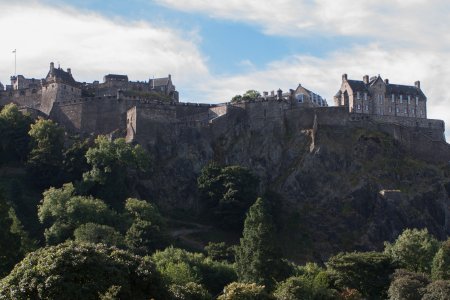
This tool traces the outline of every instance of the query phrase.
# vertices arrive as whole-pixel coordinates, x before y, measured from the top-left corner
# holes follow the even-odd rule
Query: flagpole
[[[17,77],[17,50],[16,49],[13,51],[15,55],[15,77]]]

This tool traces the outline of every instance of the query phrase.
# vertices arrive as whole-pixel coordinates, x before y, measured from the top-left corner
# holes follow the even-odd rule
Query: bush
[[[234,251],[233,247],[228,247],[224,242],[218,243],[209,242],[205,248],[203,249],[207,252],[207,256],[216,261],[222,261],[233,262],[234,260]]]
[[[438,280],[436,279],[445,280],[450,280],[450,239],[446,240],[448,241],[443,242],[441,247],[434,257],[432,265],[432,275],[433,279]]]
[[[124,239],[122,235],[112,227],[105,225],[101,225],[93,223],[85,223],[87,224],[80,225],[74,232],[75,241],[79,242],[94,243],[94,244],[101,243],[105,244],[109,246],[123,246],[124,242]]]
[[[9,275],[0,281],[0,299],[87,299],[98,299],[99,295],[111,292],[111,287],[116,286],[115,292],[120,289],[117,294],[119,299],[167,299],[167,291],[162,282],[161,278],[150,258],[142,258],[125,251],[107,247],[101,244],[81,244],[73,242],[68,242],[60,245],[43,248],[29,254],[17,265]]]
[[[394,300],[420,300],[424,294],[426,286],[430,283],[429,279],[424,275],[415,273],[400,269],[395,272],[390,286],[388,292],[389,299]]]
[[[391,256],[393,260],[401,264],[401,266],[413,272],[419,272],[430,273],[431,269],[432,260],[438,249],[439,245],[438,241],[434,237],[429,234],[427,229],[420,230],[416,229],[406,229],[398,237],[394,243],[385,243],[385,253]]]
[[[190,282],[184,285],[171,285],[169,289],[172,295],[173,299],[180,300],[210,300],[213,298],[212,297],[205,288],[201,285],[194,282]]]
[[[200,253],[193,253],[180,249],[170,247],[162,251],[158,251],[153,254],[152,258],[158,269],[162,274],[167,284],[174,284],[183,285],[189,282],[194,282],[203,285],[210,293],[214,295],[220,292],[225,285],[236,280],[237,276],[232,266],[226,263],[213,261]]]
[[[423,300],[449,300],[450,298],[450,281],[446,280],[439,280],[432,283],[427,286],[426,291],[422,299]]]
[[[341,253],[329,259],[327,265],[330,275],[336,286],[342,289],[350,288],[360,291],[364,297],[375,298],[385,297],[390,283],[390,277],[394,272],[396,266],[388,255],[376,252],[355,252],[351,253]]]
[[[221,300],[259,300],[274,299],[270,295],[266,293],[264,286],[258,285],[254,283],[243,283],[233,282],[225,287],[222,294],[216,299]]]

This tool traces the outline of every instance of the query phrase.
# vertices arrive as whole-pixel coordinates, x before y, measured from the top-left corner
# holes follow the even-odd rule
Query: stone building
[[[349,112],[356,113],[389,116],[420,118],[427,118],[427,114],[426,105],[427,99],[420,87],[420,81],[416,81],[413,86],[405,85],[391,84],[388,79],[383,80],[380,75],[369,78],[366,74],[362,81],[348,79],[347,74],[343,74],[341,88],[334,97],[335,105],[348,107]]]
[[[291,89],[285,94],[280,88],[275,94],[275,91],[267,92],[263,92],[262,99],[267,100],[277,100],[281,101],[282,100],[290,102],[291,106],[312,107],[324,107],[328,106],[326,99],[322,98],[319,94],[313,92],[299,84],[295,90]]]

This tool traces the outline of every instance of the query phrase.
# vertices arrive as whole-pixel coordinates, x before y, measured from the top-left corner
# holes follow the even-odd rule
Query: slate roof
[[[110,79],[108,80],[121,81],[128,81],[128,76],[126,75],[110,74],[106,75],[104,77],[105,80]]]
[[[353,91],[367,91],[367,86],[363,81],[355,80],[347,80],[348,83]]]
[[[398,95],[400,94],[404,95],[419,96],[425,98],[427,97],[424,94],[421,89],[420,89],[415,86],[401,85],[393,84],[386,84],[386,94],[394,94]],[[347,80],[351,88],[354,92],[359,91],[364,91],[362,92],[368,91],[368,87],[376,82],[379,77],[373,77],[367,86],[363,81],[355,80]]]
[[[401,85],[391,84],[387,84],[386,87],[386,93],[389,94],[400,94],[405,95],[418,96],[426,98],[426,97],[422,91],[422,90],[414,86]]]
[[[47,76],[47,80],[50,76],[54,76],[57,79],[59,79],[63,82],[71,84],[76,84],[76,82],[73,77],[72,75],[60,68],[53,68],[55,69],[50,70]]]
[[[160,78],[150,79],[149,81],[149,85],[153,87],[166,86],[168,85],[170,78],[168,77],[164,77],[166,78]]]

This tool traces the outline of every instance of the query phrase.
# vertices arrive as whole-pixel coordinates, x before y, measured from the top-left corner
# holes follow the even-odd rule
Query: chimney
[[[389,84],[389,79],[385,78],[387,79],[384,80],[386,85]]]
[[[369,75],[364,75],[363,77],[363,81],[365,84],[369,84]]]
[[[277,98],[278,100],[282,100],[282,91],[280,88],[277,92]]]
[[[71,75],[72,75],[71,70],[71,68],[67,68],[67,73]]]
[[[343,74],[342,77],[342,81],[346,81],[347,79],[347,74]]]
[[[420,89],[420,81],[416,81],[415,83],[415,87],[419,89]]]
[[[276,96],[275,95],[274,91],[272,90],[270,94],[271,94],[272,97]]]
[[[264,97],[266,97],[270,94],[266,91],[264,91],[263,94]]]
[[[50,64],[50,70],[53,71],[54,69],[54,64],[52,61]]]

